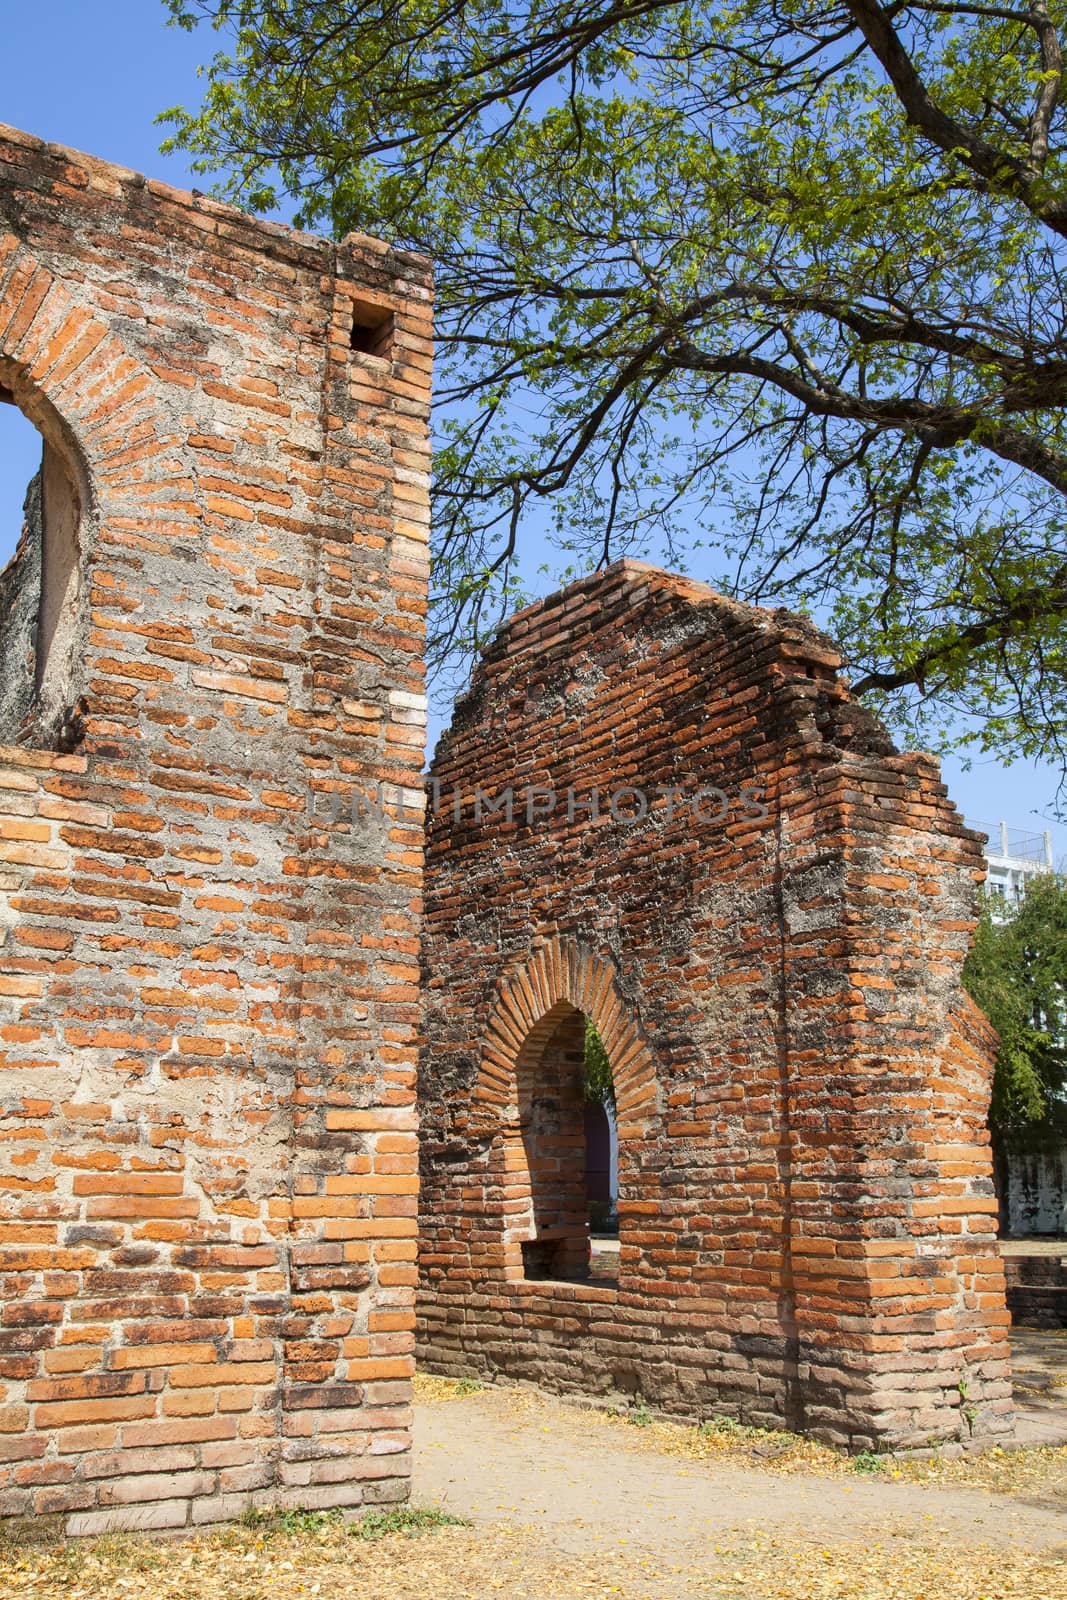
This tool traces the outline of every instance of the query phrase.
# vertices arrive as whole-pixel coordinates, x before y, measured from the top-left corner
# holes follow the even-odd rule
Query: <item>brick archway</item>
[[[620,1141],[643,1138],[657,1112],[657,1081],[652,1057],[620,992],[614,967],[575,940],[555,936],[539,946],[525,962],[509,971],[501,981],[488,1024],[478,1079],[472,1099],[472,1115],[478,1122],[515,1112],[520,1069],[538,1059],[568,1006],[590,1018],[596,1027],[612,1065]]]
[[[619,1145],[620,1274],[635,1265],[627,1238],[630,1216],[627,1200],[634,1193],[642,1150],[658,1120],[658,1088],[652,1055],[622,994],[614,966],[575,939],[554,934],[508,970],[500,980],[485,1033],[478,1076],[471,1098],[471,1133],[487,1149],[478,1225],[487,1276],[517,1284],[528,1275],[523,1248],[547,1239],[559,1241],[563,1250],[549,1276],[582,1277],[587,1269],[588,1249],[580,1079],[584,1016],[595,1024],[612,1066]],[[548,1147],[538,1147],[535,1102],[547,1092],[562,1125],[547,1135]]]
[[[150,373],[136,360],[106,325],[79,304],[71,290],[48,270],[24,243],[11,234],[0,234],[0,382],[12,391],[16,403],[77,474],[88,512],[120,463],[122,477],[127,479],[132,466],[141,464],[148,484],[164,475],[158,464],[173,441]],[[173,479],[173,463],[165,476]]]
[[[0,741],[50,749],[63,708],[79,703],[91,730],[103,707],[87,670],[88,586],[98,578],[103,542],[142,546],[158,538],[150,522],[152,506],[165,507],[168,520],[189,512],[195,478],[160,392],[160,381],[84,303],[76,279],[72,288],[44,265],[32,248],[9,233],[0,233],[0,397],[13,403],[36,428],[44,443],[39,479],[36,536],[19,558],[23,563],[12,580],[20,614],[7,620],[11,655],[3,663],[8,684]],[[33,610],[33,654],[27,666],[23,641]],[[131,486],[136,486],[137,506],[131,505]]]

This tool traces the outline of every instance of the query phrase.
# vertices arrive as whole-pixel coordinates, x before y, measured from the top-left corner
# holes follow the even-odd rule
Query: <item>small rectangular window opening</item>
[[[521,1242],[521,1246],[524,1274],[527,1281],[553,1280],[561,1277],[559,1258],[560,1252],[560,1240],[540,1239]]]
[[[394,327],[394,312],[389,308],[357,300],[353,302],[353,317],[350,340],[351,350],[386,360],[392,359]]]

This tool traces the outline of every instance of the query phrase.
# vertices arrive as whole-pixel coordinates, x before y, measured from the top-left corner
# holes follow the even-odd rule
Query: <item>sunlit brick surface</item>
[[[74,1533],[114,1526],[168,1527],[238,1515],[251,1501],[319,1506],[395,1500],[407,1494],[417,1180],[414,1093],[421,832],[418,810],[351,824],[351,791],[417,786],[423,747],[421,650],[426,583],[430,290],[427,264],[358,235],[333,246],[4,129],[0,141],[0,380],[64,458],[81,492],[77,630],[68,698],[88,700],[88,736],[73,754],[23,747],[0,750],[0,1192],[0,1460],[0,1515],[61,1513]],[[394,313],[392,349],[383,357],[352,350],[353,303]]]

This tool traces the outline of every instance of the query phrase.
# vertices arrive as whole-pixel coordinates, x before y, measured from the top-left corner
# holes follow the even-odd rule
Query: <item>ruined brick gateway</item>
[[[724,1412],[754,1424],[797,1426],[852,1448],[910,1444],[1011,1431],[1005,1307],[987,1129],[991,1033],[959,986],[982,868],[979,837],[964,829],[929,757],[897,754],[880,726],[847,695],[831,645],[801,618],[742,607],[681,578],[626,561],[519,614],[486,653],[432,765],[438,800],[430,823],[423,950],[426,1008],[421,1077],[420,1358],[441,1372],[498,1373],[571,1391],[634,1396],[691,1417]],[[613,1064],[619,1123],[620,1261],[617,1288],[580,1280],[586,1249],[581,1086],[583,1014],[596,1023]]]
[[[0,586],[0,1193],[0,1515],[59,1515],[70,1532],[208,1522],[259,1504],[359,1505],[406,1495],[416,1268],[416,1054],[430,336],[428,264],[358,236],[334,247],[8,130],[0,132],[0,400],[18,403],[45,436],[42,474],[27,500],[28,534]],[[793,1421],[853,1443],[959,1435],[967,1408],[976,1434],[1010,1427],[1003,1303],[984,1128],[989,1032],[957,991],[980,857],[922,757],[899,757],[836,683],[826,646],[802,624],[729,605],[698,586],[625,564],[520,616],[489,653],[435,767],[444,791],[548,782],[581,790],[575,819],[435,818],[430,842],[424,1085],[422,1353],[430,1365],[644,1397],[668,1410]],[[574,1168],[581,1013],[593,1015],[609,1044],[622,1116],[622,1271],[615,1291],[582,1283],[585,1223]],[[628,829],[579,809],[594,783],[760,789],[758,805]],[[383,784],[385,812],[353,820],[351,800]]]

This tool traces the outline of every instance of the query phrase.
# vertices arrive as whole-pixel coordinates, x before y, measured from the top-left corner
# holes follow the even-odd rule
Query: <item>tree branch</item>
[[[1057,31],[1050,18],[1045,0],[1035,0],[1031,13],[1031,19],[1037,32],[1042,61],[1043,76],[1029,130],[1029,150],[1028,174],[1032,180],[1043,172],[1048,156],[1051,121],[1057,105],[1062,85],[1063,59]]]
[[[1036,438],[980,411],[935,404],[906,395],[883,398],[862,397],[815,385],[779,363],[742,352],[713,356],[685,342],[671,349],[669,358],[685,370],[728,376],[745,376],[768,382],[802,403],[810,414],[892,429],[908,429],[937,448],[947,448],[979,435],[982,446],[1004,460],[1023,467],[1063,493],[1067,493],[1067,459]]]
[[[1059,234],[1067,238],[1067,204],[1060,200],[1041,201],[1033,192],[1033,147],[1027,163],[997,148],[945,112],[930,95],[891,22],[889,13],[874,0],[844,0],[845,7],[889,78],[909,122],[946,154],[958,156],[995,191],[1005,191],[1018,197],[1034,215]],[[1041,145],[1041,123],[1034,124],[1038,149]],[[1049,121],[1055,102],[1054,98],[1048,109]]]
[[[1026,591],[997,613],[959,629],[950,639],[936,642],[907,667],[892,671],[872,671],[851,685],[851,692],[858,697],[875,690],[890,691],[915,685],[925,691],[926,681],[932,668],[953,658],[957,660],[977,648],[998,640],[1006,641],[1034,620],[1052,615],[1067,616],[1067,586],[1061,582],[1060,589],[1044,587],[1038,591]]]

